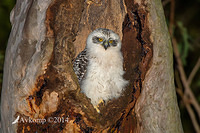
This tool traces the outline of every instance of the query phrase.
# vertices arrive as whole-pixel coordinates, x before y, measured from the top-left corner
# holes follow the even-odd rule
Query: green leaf
[[[179,50],[183,64],[184,65],[188,64],[187,63],[187,62],[186,58],[188,57],[188,53],[191,46],[190,47],[189,39],[190,37],[186,28],[184,27],[182,22],[181,21],[177,21],[177,25],[180,31],[182,41],[181,39],[181,42],[183,43],[179,43]]]

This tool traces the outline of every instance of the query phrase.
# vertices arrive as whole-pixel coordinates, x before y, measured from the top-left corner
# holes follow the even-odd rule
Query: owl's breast
[[[88,61],[87,73],[81,85],[82,93],[83,91],[86,95],[86,96],[90,98],[93,105],[97,105],[99,100],[102,99],[106,101],[113,98],[118,98],[121,94],[124,87],[127,83],[128,82],[123,79],[124,70],[123,72],[123,59],[121,53],[121,52],[116,53],[114,52],[106,54],[104,53],[100,53],[100,52],[96,55],[90,54]]]
[[[116,58],[112,58],[108,56],[105,56],[107,57],[94,58],[90,60],[89,61],[88,68],[87,72],[91,74],[93,78],[95,78],[93,77],[100,79],[98,78],[102,78],[105,82],[105,80],[111,80],[113,76],[117,75],[121,75],[123,72],[123,66],[122,68],[123,59],[122,61],[119,57],[118,59]]]

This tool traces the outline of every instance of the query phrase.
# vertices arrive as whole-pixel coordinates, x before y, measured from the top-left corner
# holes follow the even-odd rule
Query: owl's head
[[[121,42],[120,38],[116,33],[111,30],[102,28],[98,28],[100,29],[97,29],[90,33],[87,39],[87,46],[86,44],[87,49],[93,49],[95,48],[107,50],[107,49],[111,49],[115,50],[113,49],[120,50],[121,48]]]

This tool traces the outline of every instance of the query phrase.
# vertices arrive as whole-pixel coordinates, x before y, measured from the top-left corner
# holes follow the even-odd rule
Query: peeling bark
[[[2,93],[2,104],[1,109],[3,132],[7,133],[20,132],[50,132],[121,132],[125,133],[134,132],[170,132],[174,131],[178,132],[182,131],[176,99],[173,80],[172,63],[172,54],[170,41],[161,6],[157,0],[136,1],[128,0],[53,0],[49,1],[35,0],[28,0],[26,1],[18,0],[11,14],[12,30],[9,40],[6,55],[4,70],[4,79]],[[84,49],[87,37],[90,32],[100,27],[110,29],[119,34],[123,44],[122,49],[124,60],[124,69],[126,73],[124,76],[130,83],[120,98],[109,101],[106,105],[101,104],[99,108],[101,113],[96,112],[89,100],[83,93],[80,93],[80,87],[72,66],[73,61],[78,54]],[[23,122],[28,119],[35,120],[41,120],[36,122]],[[54,122],[55,118],[62,118],[60,122]],[[13,121],[19,117],[18,123],[12,124]],[[170,125],[173,121],[177,125]],[[163,110],[167,108],[171,111]],[[158,117],[155,117],[159,111]],[[159,115],[165,115],[163,118]]]

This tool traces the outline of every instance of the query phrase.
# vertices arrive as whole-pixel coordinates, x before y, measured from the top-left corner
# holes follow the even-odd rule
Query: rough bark
[[[167,27],[161,2],[160,0],[151,0],[149,1],[145,1],[144,5],[148,5],[149,11],[148,17],[149,29],[151,32],[150,38],[153,45],[153,57],[151,66],[146,75],[144,81],[142,85],[142,91],[140,96],[137,101],[135,108],[136,112],[135,110],[137,121],[137,132],[154,133],[168,132],[171,133],[182,133],[183,131],[181,123],[179,109],[178,110],[177,100],[176,96],[174,83],[173,64],[173,52],[169,33]]]
[[[6,55],[4,70],[4,78],[2,92],[2,102],[1,111],[3,132],[8,133],[21,132],[99,132],[182,132],[182,129],[176,99],[173,80],[172,55],[172,50],[161,4],[159,0],[135,1],[131,0],[65,0],[18,0],[11,14],[12,30],[9,40]],[[124,69],[126,72],[125,77],[130,83],[120,98],[109,101],[107,105],[100,104],[100,114],[95,110],[86,96],[80,92],[80,88],[75,74],[72,68],[72,63],[76,56],[84,49],[87,36],[93,30],[100,27],[110,29],[119,34],[122,40],[122,50],[124,58]],[[55,117],[64,118],[64,120],[56,123],[48,120]],[[43,123],[39,122],[22,122],[26,119],[39,120],[47,120]],[[13,124],[11,123],[19,116],[19,123]]]

